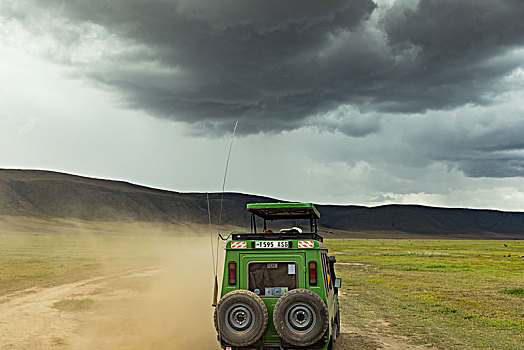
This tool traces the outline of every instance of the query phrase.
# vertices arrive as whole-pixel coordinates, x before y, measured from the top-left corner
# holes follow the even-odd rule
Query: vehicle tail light
[[[229,262],[228,263],[228,281],[229,285],[236,285],[236,263],[235,261],[231,261]]]
[[[317,265],[316,261],[311,261],[308,263],[309,275],[309,284],[314,286],[317,285]]]

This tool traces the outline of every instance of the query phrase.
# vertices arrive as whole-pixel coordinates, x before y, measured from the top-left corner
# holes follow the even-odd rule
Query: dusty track
[[[342,331],[341,336],[337,341],[335,348],[337,350],[371,350],[380,349],[403,350],[424,350],[428,349],[427,347],[414,345],[406,343],[407,339],[403,339],[400,337],[385,336],[377,332],[373,333],[365,332],[357,328],[354,328],[342,325]]]
[[[79,327],[87,321],[97,319],[99,315],[91,310],[81,310],[62,311],[54,307],[54,304],[66,300],[83,300],[106,301],[122,299],[133,295],[132,290],[120,289],[114,289],[111,285],[117,280],[143,278],[160,274],[162,270],[155,268],[124,271],[123,273],[107,275],[102,277],[92,278],[48,288],[35,287],[4,296],[0,300],[0,349],[38,349],[81,348],[85,341],[79,333]],[[99,294],[97,290],[107,291]]]
[[[211,317],[211,308],[206,304],[202,303],[191,312],[186,312],[188,308],[175,305],[181,301],[175,294],[181,290],[168,284],[156,282],[163,281],[173,272],[164,268],[152,267],[147,269],[130,270],[117,274],[112,274],[46,288],[36,287],[14,293],[0,298],[0,349],[179,349],[183,348],[204,349],[218,349],[213,331],[207,324]],[[365,333],[358,329],[344,326],[342,335],[337,342],[336,349],[353,349],[360,350],[383,349],[407,349],[418,350],[426,348],[406,344],[402,339],[387,338],[382,335]],[[60,307],[60,302],[73,301],[69,308]],[[86,300],[92,302],[86,306],[80,302]],[[195,327],[203,330],[198,333]]]

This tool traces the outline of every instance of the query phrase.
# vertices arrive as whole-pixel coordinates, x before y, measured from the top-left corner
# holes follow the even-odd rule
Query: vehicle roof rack
[[[320,219],[320,214],[319,212],[312,203],[253,203],[251,204],[247,204],[246,210],[253,214],[268,220],[291,219]]]
[[[247,211],[251,212],[251,233],[257,234],[257,230],[255,217],[257,216],[262,218],[264,231],[267,231],[267,221],[280,220],[290,220],[307,219],[310,223],[310,232],[317,234],[318,229],[316,220],[320,218],[320,214],[319,212],[312,203],[251,203],[246,206]]]
[[[316,233],[300,233],[295,233],[232,233],[231,237],[233,241],[242,240],[279,240],[302,239],[313,239],[318,241],[323,242],[323,237]]]

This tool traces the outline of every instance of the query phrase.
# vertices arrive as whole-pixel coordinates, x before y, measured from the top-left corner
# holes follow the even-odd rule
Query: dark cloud
[[[461,163],[459,169],[463,171],[468,177],[524,177],[524,157],[521,156],[517,158],[513,157],[501,157],[494,159],[488,159],[466,160]]]
[[[497,54],[504,49],[509,49],[523,43],[524,23],[521,18],[524,14],[524,4],[518,0],[503,0],[499,1],[483,0],[420,0],[416,8],[403,8],[399,5],[392,8],[384,18],[385,29],[392,45],[411,44],[421,49],[420,65],[431,70],[454,63],[464,63],[478,61]]]
[[[387,79],[395,88],[389,96],[390,104],[386,104],[386,109],[417,112],[427,109],[439,109],[459,106],[469,103],[487,104],[490,100],[485,94],[493,89],[493,84],[517,67],[522,67],[522,56],[511,56],[511,50],[524,44],[524,2],[516,0],[491,1],[487,0],[420,0],[417,7],[405,8],[400,5],[395,6],[385,15],[381,21],[393,51],[403,52],[407,47],[417,52],[416,60],[403,71],[399,71],[398,79]],[[410,78],[404,80],[406,72]],[[502,56],[506,59],[493,60]]]
[[[189,0],[144,0],[26,1],[9,3],[3,9],[27,24],[39,16],[37,10],[34,16],[27,15],[27,6],[43,9],[64,20],[50,29],[58,41],[72,50],[93,39],[93,32],[85,29],[85,25],[103,29],[105,35],[114,36],[127,48],[118,53],[102,54],[99,60],[82,65],[70,59],[83,75],[121,93],[127,106],[148,111],[155,116],[193,123],[208,131],[231,127],[232,121],[242,119],[240,133],[287,130],[305,125],[306,118],[335,110],[342,104],[351,104],[365,111],[404,112],[421,112],[431,109],[446,109],[470,103],[491,103],[485,93],[506,74],[522,64],[521,57],[493,62],[489,61],[524,43],[524,3],[520,1],[422,0],[415,6],[400,1],[391,7],[379,7],[371,0],[301,1]],[[378,130],[370,127],[368,131],[357,132],[357,136]],[[47,23],[35,26],[40,32]],[[350,128],[341,124],[341,130]]]
[[[370,0],[293,1],[215,0],[44,0],[18,0],[0,2],[0,15],[5,19],[15,19],[35,35],[53,38],[58,45],[46,51],[47,56],[71,67],[76,75],[116,92],[125,106],[145,111],[153,116],[192,124],[195,133],[218,134],[231,130],[235,120],[240,120],[238,133],[277,132],[315,125],[320,131],[339,132],[352,137],[364,138],[371,135],[387,138],[380,154],[389,152],[387,131],[405,136],[397,145],[406,149],[391,156],[401,161],[422,166],[435,161],[448,163],[472,177],[495,177],[524,176],[522,165],[523,136],[522,112],[506,111],[487,117],[475,113],[457,116],[467,121],[451,123],[437,111],[452,112],[468,106],[493,106],[504,94],[523,89],[522,79],[512,82],[507,77],[524,66],[524,2],[517,0],[438,0],[396,1],[390,5]],[[412,115],[416,117],[408,123],[401,122],[402,127],[383,127],[383,121]],[[415,122],[417,115],[429,116],[422,124]],[[507,112],[512,115],[510,125],[505,124]]]
[[[307,116],[336,107],[340,101],[339,91],[330,82],[334,74],[319,58],[322,51],[341,33],[352,31],[368,18],[376,5],[370,0],[332,1],[327,2],[309,1],[291,1],[284,4],[279,1],[164,1],[120,0],[60,2],[60,13],[75,23],[93,23],[131,44],[142,45],[148,49],[132,57],[117,56],[113,61],[96,62],[94,66],[83,67],[84,73],[92,79],[124,93],[128,106],[147,110],[154,115],[208,126],[225,123],[229,130],[232,119],[248,120],[249,128],[243,127],[240,132],[252,132],[293,129]],[[155,76],[145,77],[139,66],[133,70],[133,64],[149,62],[175,70],[163,78]]]
[[[316,127],[319,131],[335,132],[339,132],[345,135],[353,137],[364,137],[379,132],[381,129],[381,117],[376,114],[362,113],[352,106],[346,105],[342,105],[332,111],[318,115],[308,119],[305,123],[308,125]]]
[[[506,105],[498,105],[483,109],[471,107],[462,108],[452,115],[441,113],[431,113],[419,121],[410,123],[405,140],[417,149],[417,155],[432,161],[444,162],[460,170],[468,177],[524,177],[524,115],[524,110]],[[400,127],[406,127],[405,123]]]

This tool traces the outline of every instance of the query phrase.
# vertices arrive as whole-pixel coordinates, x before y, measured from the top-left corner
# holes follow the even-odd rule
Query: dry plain
[[[85,222],[78,220],[44,219],[1,216],[0,224],[0,349],[218,349],[212,322],[211,294],[212,276],[211,249],[207,227],[131,222]],[[519,288],[524,287],[523,266],[524,242],[514,241],[360,240],[327,240],[340,263],[336,269],[343,279],[341,298],[343,318],[343,333],[337,344],[336,349],[521,349],[523,342],[524,300]]]

